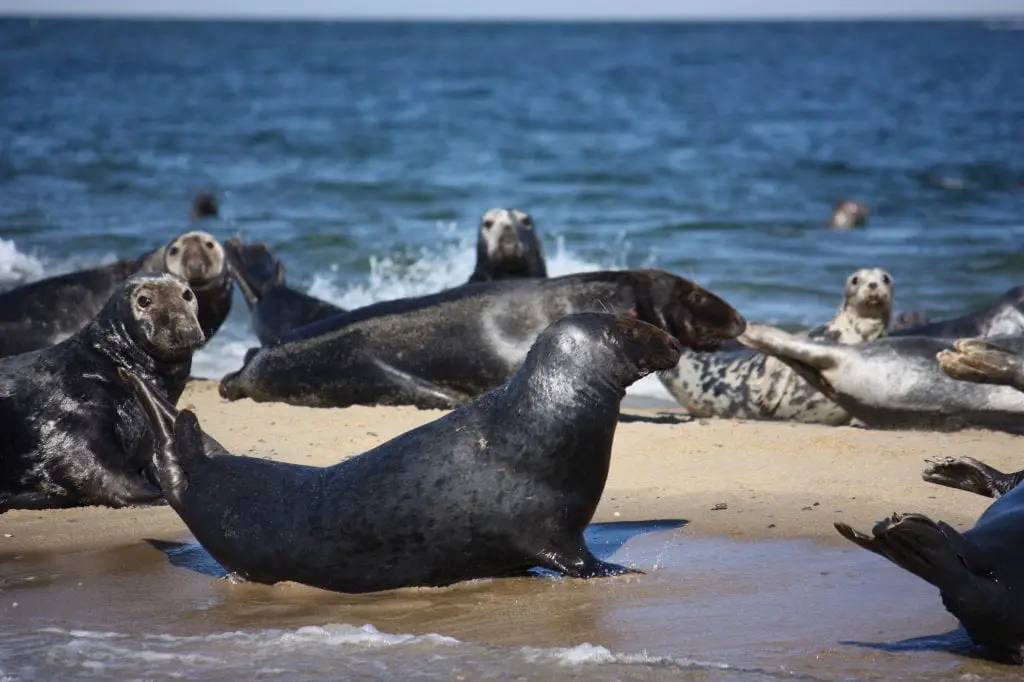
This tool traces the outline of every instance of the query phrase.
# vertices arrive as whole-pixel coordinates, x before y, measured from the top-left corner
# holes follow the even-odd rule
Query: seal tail
[[[250,308],[260,301],[272,287],[280,285],[284,282],[285,272],[284,267],[272,254],[266,244],[260,243],[246,244],[233,236],[224,242],[224,246],[229,266],[242,294]]]

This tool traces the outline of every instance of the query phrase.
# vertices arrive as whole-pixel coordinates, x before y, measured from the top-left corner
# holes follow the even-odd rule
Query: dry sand
[[[626,408],[617,431],[610,475],[595,521],[687,519],[686,533],[741,538],[811,538],[845,544],[831,526],[838,519],[864,529],[893,511],[916,511],[934,515],[960,528],[969,527],[991,500],[922,482],[920,474],[925,458],[969,454],[1004,470],[1020,470],[1019,437],[978,430],[950,433],[874,431],[856,427],[831,427],[782,423],[689,419],[682,410]],[[215,382],[192,382],[178,405],[195,410],[204,428],[231,452],[323,466],[362,452],[444,413],[411,408],[357,407],[342,409],[314,409],[242,401],[230,403],[218,398]],[[116,510],[96,508],[55,511],[16,511],[0,516],[0,553],[85,549],[132,544],[144,538],[178,539],[188,531],[169,507]]]

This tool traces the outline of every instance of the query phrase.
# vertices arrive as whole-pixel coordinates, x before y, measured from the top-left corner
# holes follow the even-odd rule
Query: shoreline
[[[915,511],[941,519],[958,529],[968,529],[992,500],[923,482],[920,475],[926,458],[970,454],[1004,471],[1019,470],[1017,436],[977,429],[952,433],[870,430],[858,427],[833,427],[790,423],[691,419],[682,409],[624,406],[615,438],[610,475],[593,522],[685,519],[684,535],[726,537],[736,539],[811,539],[845,547],[848,543],[832,528],[833,521],[843,521],[865,531],[890,513]],[[196,411],[204,428],[232,453],[324,466],[365,451],[401,433],[443,415],[445,411],[398,407],[303,408],[274,403],[228,402],[218,397],[214,381],[191,381],[178,405]],[[128,545],[150,539],[175,541],[190,536],[187,528],[168,506],[117,510],[99,507],[37,511],[12,511],[0,517],[0,560],[16,555],[55,552],[64,553]]]

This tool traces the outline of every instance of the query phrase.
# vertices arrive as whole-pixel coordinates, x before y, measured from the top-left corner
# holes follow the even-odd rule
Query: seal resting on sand
[[[999,336],[1024,335],[1024,284],[1011,289],[987,305],[973,312],[957,317],[904,328],[890,332],[890,336],[929,336],[953,339],[958,338],[985,338]]]
[[[241,578],[262,583],[293,581],[326,589],[356,593],[415,586],[440,586],[471,579],[518,575],[537,566],[579,579],[638,572],[597,559],[586,547],[583,533],[593,516],[605,486],[621,401],[628,386],[651,372],[674,365],[681,345],[674,337],[637,319],[589,313],[562,317],[539,336],[519,370],[507,383],[434,421],[403,434],[363,454],[325,468],[240,456],[208,456],[196,417],[189,411],[179,412],[153,394],[150,385],[126,372],[122,376],[134,385],[156,436],[154,470],[167,499],[200,543],[218,562]]]
[[[874,428],[950,430],[978,427],[1016,431],[1024,427],[1024,395],[1011,388],[959,382],[941,372],[936,354],[953,346],[953,340],[930,337],[886,337],[854,345],[844,346],[799,337],[768,325],[749,323],[739,341],[747,346],[780,359],[855,418]],[[999,343],[1016,352],[1024,349],[1024,336],[998,338]]]
[[[471,284],[428,296],[381,302],[303,327],[270,346],[250,350],[241,369],[222,378],[220,394],[231,401],[247,397],[260,402],[274,401],[316,407],[341,407],[354,404],[414,405],[425,408],[452,408],[504,383],[518,368],[538,335],[556,319],[579,311],[627,313],[655,325],[689,345],[705,345],[740,335],[746,322],[728,303],[688,280],[657,270],[587,272],[551,279],[518,279]]]
[[[0,358],[49,347],[64,340],[84,327],[99,311],[118,287],[133,274],[167,272],[188,281],[198,301],[200,320],[207,340],[218,330],[230,312],[232,280],[226,266],[223,248],[218,241],[206,232],[192,231],[178,236],[165,245],[134,260],[120,260],[114,263],[35,281],[0,294]]]
[[[677,367],[659,374],[660,381],[688,412],[697,417],[719,417],[737,419],[789,420],[800,422],[838,425],[850,422],[851,416],[817,389],[810,385],[779,359],[740,346],[713,351],[698,351],[684,349]],[[873,268],[855,271],[846,280],[843,300],[835,316],[826,324],[808,331],[806,337],[842,344],[853,344],[881,337],[885,332],[892,309],[894,284],[891,275],[884,270]]]
[[[196,297],[184,281],[169,274],[133,276],[117,288],[98,315],[76,334],[56,346],[0,360],[0,511],[99,505],[114,507],[160,502],[162,491],[145,476],[153,457],[151,434],[135,397],[118,376],[118,368],[128,368],[172,404],[181,396],[191,367],[192,356],[205,340],[198,321]]]
[[[1020,485],[1024,472],[1005,474],[970,457],[942,459],[930,462],[923,475],[926,481],[996,498],[971,529],[961,533],[945,523],[933,520],[921,514],[896,514],[876,524],[868,536],[843,523],[834,524],[839,533],[861,547],[880,555],[938,588],[944,605],[961,623],[975,644],[989,649],[995,658],[1020,665],[1024,660],[1024,500],[1024,489]]]

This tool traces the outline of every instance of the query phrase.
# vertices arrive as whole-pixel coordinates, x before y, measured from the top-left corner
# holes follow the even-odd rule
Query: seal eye
[[[692,292],[689,298],[690,302],[698,306],[702,306],[706,304],[709,298],[703,293],[699,292]]]
[[[860,280],[858,276],[853,276],[850,281],[852,286],[853,285],[855,286],[858,285]]]
[[[531,218],[527,217],[523,217],[521,221],[521,223],[524,227],[528,228],[532,228],[533,226],[533,222]]]
[[[187,289],[183,292],[182,297],[186,302],[190,302],[194,299],[194,295],[191,289]]]
[[[174,256],[178,254],[180,250],[177,246],[173,246],[168,250],[169,254],[169,255]]]
[[[889,285],[891,284],[891,280],[890,276],[886,275],[884,275],[882,279],[882,280],[885,285]]]
[[[493,220],[488,219],[483,222],[483,224],[484,228],[488,229],[492,228],[494,224]]]
[[[213,250],[215,247],[214,243],[211,241],[206,241],[205,245],[207,249]]]
[[[137,299],[137,303],[139,307],[144,309],[149,307],[152,303],[152,299],[145,295],[140,295]]]

